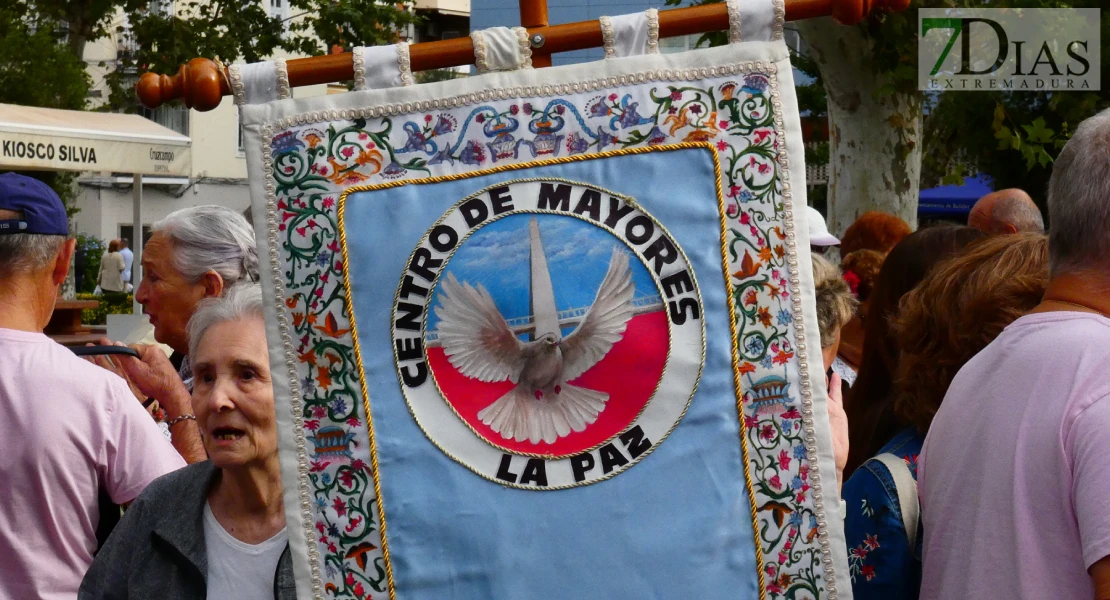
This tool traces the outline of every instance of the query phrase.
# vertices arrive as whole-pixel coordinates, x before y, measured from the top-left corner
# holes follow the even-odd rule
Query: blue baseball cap
[[[17,233],[68,236],[68,222],[65,207],[57,194],[46,184],[36,179],[15,173],[0,174],[0,210],[17,211],[23,215],[14,219],[0,220],[0,235]]]

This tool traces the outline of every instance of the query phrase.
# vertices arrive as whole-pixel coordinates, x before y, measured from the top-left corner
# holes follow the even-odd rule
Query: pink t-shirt
[[[958,373],[931,425],[918,465],[924,530],[922,599],[987,598],[1090,600],[1095,596],[1087,568],[1110,553],[1110,319],[1078,311],[1030,314],[1017,320]]]
[[[0,599],[75,599],[81,580],[92,562],[99,516],[98,491],[101,485],[119,505],[131,501],[155,478],[185,465],[183,460],[162,434],[122,379],[80,358],[42,334],[0,329],[0,540]]]

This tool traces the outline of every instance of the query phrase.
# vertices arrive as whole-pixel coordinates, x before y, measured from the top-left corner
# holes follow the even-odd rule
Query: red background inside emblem
[[[609,394],[609,399],[596,421],[581,432],[572,432],[550,444],[506,439],[479,420],[476,414],[516,386],[510,382],[484,383],[464,376],[451,365],[441,347],[428,348],[427,354],[430,366],[443,394],[467,423],[488,441],[512,451],[559,455],[573,455],[598,445],[625,429],[641,411],[650,399],[662,375],[669,348],[668,320],[663,310],[632,317],[623,337],[597,365],[570,383]]]

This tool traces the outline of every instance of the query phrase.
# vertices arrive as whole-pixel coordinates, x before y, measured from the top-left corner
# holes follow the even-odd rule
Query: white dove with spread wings
[[[564,338],[561,334],[552,286],[536,220],[530,221],[531,299],[535,333],[532,341],[523,341],[513,332],[484,286],[461,282],[450,272],[443,282],[436,313],[440,320],[437,328],[438,338],[450,363],[463,375],[484,382],[509,381],[516,384],[514,388],[478,413],[479,419],[507,440],[551,443],[571,432],[580,432],[596,421],[609,398],[609,394],[566,383],[577,378],[600,362],[623,336],[634,311],[632,300],[635,291],[627,252],[615,247],[607,271],[592,303],[576,328]]]

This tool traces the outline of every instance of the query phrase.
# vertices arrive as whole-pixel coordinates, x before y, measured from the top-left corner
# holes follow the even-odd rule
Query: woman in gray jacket
[[[80,588],[80,600],[153,598],[191,600],[230,598],[246,600],[295,600],[295,590],[284,517],[278,459],[276,425],[260,289],[255,283],[235,285],[225,297],[203,301],[189,323],[190,356],[195,357],[193,407],[209,459],[154,480],[132,505],[94,561]]]

